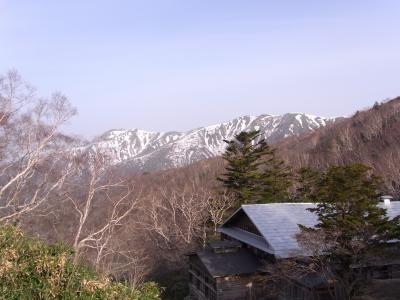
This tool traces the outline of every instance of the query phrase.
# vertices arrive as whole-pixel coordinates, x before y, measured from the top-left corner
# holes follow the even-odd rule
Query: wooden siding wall
[[[266,288],[261,284],[256,283],[259,277],[255,275],[250,275],[232,276],[217,278],[212,278],[195,256],[190,258],[189,273],[189,285],[190,295],[193,299],[202,300],[260,300],[265,299],[263,292]]]
[[[291,285],[285,285],[281,287],[281,292],[278,298],[280,300],[340,300],[343,298],[334,298],[330,295],[328,290],[324,288],[320,289],[310,289],[293,284]]]
[[[217,279],[217,300],[252,300],[259,299],[257,300],[267,299],[262,286],[257,283],[258,276],[253,275],[249,275],[245,276],[231,276]]]
[[[213,300],[217,300],[217,291],[216,280],[210,276],[210,275],[204,267],[197,257],[191,257],[189,260],[189,285],[190,295],[194,298],[200,300],[206,300],[204,299]]]

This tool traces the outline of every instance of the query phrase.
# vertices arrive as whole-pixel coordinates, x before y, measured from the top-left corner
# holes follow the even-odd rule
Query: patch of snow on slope
[[[140,169],[161,169],[186,165],[195,161],[220,155],[225,151],[226,144],[223,140],[229,140],[242,131],[260,130],[267,142],[274,142],[286,137],[312,131],[335,120],[330,118],[325,118],[299,113],[290,113],[282,116],[276,115],[244,116],[225,122],[195,129],[185,132],[154,132],[137,129],[129,130],[111,130],[99,137],[85,148],[89,151],[94,151],[101,148],[111,156],[114,164],[129,161],[131,165],[135,166]]]

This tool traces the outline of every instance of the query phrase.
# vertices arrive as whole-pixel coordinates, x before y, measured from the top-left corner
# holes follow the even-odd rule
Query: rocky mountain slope
[[[310,132],[335,122],[336,118],[325,118],[299,113],[290,113],[279,116],[268,115],[252,116],[245,116],[223,123],[191,130],[187,132],[149,132],[138,129],[130,130],[111,130],[98,137],[90,144],[84,148],[93,151],[100,149],[109,155],[113,165],[122,165],[130,170],[141,171],[152,171],[184,166],[197,161],[221,155],[225,148],[224,139],[231,139],[240,131],[260,130],[267,141],[273,143],[291,136],[295,136]]]

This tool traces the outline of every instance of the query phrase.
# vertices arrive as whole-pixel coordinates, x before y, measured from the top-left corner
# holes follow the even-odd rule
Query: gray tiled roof
[[[306,210],[314,206],[313,204],[273,203],[274,204],[243,205],[242,208],[260,232],[272,247],[275,255],[283,258],[292,256],[292,254],[298,253],[300,249],[295,238],[295,234],[299,232],[299,224],[307,226],[314,226],[317,221],[316,215]]]
[[[227,235],[237,240],[239,240],[247,244],[271,254],[275,253],[273,251],[273,250],[263,237],[253,234],[238,228],[232,227],[221,227],[218,231]]]
[[[204,265],[212,277],[223,277],[229,275],[251,274],[255,272],[259,269],[261,265],[258,259],[252,252],[247,249],[240,249],[236,252],[228,253],[215,253],[211,251],[205,250],[197,252],[197,256]]]
[[[315,225],[317,221],[317,216],[306,209],[315,207],[315,204],[307,203],[273,203],[271,204],[264,204],[242,205],[241,210],[243,210],[257,228],[264,238],[264,241],[259,239],[252,243],[248,242],[248,237],[244,233],[239,231],[235,228],[229,229],[223,225],[220,229],[220,231],[262,250],[273,254],[278,258],[288,258],[302,252],[296,240],[295,236],[299,231],[299,224],[310,227]],[[400,215],[400,202],[392,202],[388,206],[381,205],[387,209],[389,218],[393,218]]]

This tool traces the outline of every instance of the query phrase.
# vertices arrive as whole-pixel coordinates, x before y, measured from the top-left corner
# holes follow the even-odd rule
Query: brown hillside
[[[388,191],[400,195],[400,96],[390,101],[383,103],[374,105],[371,109],[355,113],[351,118],[343,120],[325,128],[323,128],[311,134],[295,138],[291,138],[283,141],[277,145],[280,154],[287,163],[295,168],[307,166],[319,169],[324,169],[330,165],[340,165],[357,162],[369,165],[375,170],[376,174],[384,178]]]
[[[389,101],[379,104],[375,104],[371,109],[356,112],[351,118],[343,119],[333,124],[306,135],[286,139],[275,145],[281,158],[295,170],[306,166],[322,170],[331,165],[341,165],[358,162],[366,164],[372,167],[377,175],[381,176],[384,180],[387,188],[387,192],[400,196],[400,96]],[[198,171],[203,177],[208,170],[212,170],[207,178],[211,178],[222,171],[224,165],[220,157],[198,162],[186,167],[153,173],[150,178],[161,176],[176,176],[188,179]],[[186,174],[183,176],[178,176],[181,172]]]

